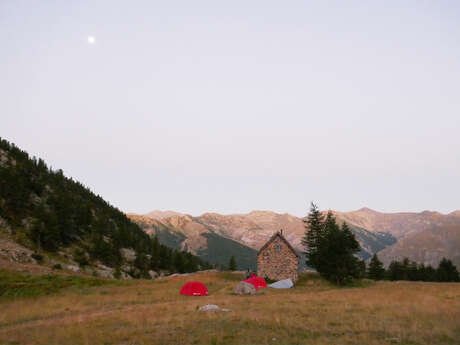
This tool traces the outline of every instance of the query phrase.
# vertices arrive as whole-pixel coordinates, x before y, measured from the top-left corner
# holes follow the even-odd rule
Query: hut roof
[[[297,257],[299,257],[299,256],[295,250],[291,245],[285,238],[282,234],[282,230],[277,232],[259,249],[258,255],[271,243],[278,237],[284,242]]]

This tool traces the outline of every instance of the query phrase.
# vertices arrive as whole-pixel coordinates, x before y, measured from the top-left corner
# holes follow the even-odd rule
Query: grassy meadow
[[[26,277],[2,272],[0,277],[2,296],[0,300],[0,344],[44,344],[48,345],[107,344],[286,344],[460,344],[460,284],[447,283],[391,282],[367,282],[351,288],[337,288],[312,275],[304,275],[295,288],[288,290],[262,289],[254,296],[238,296],[231,293],[242,276],[238,273],[222,272],[208,272],[153,281],[143,280],[120,282],[92,278],[46,277]],[[203,281],[209,289],[208,297],[186,297],[178,294],[183,283],[193,280]],[[198,312],[197,308],[206,304],[216,304],[232,312]],[[22,293],[14,293],[19,287]]]

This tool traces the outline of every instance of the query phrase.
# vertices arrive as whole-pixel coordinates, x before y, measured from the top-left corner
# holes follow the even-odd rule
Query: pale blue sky
[[[449,212],[460,208],[460,1],[86,1],[39,1],[1,0],[0,5],[0,135],[80,181],[124,211],[142,213],[155,209],[169,209],[197,215],[207,211],[233,213],[264,209],[304,216],[312,199],[322,207],[346,211],[366,206],[382,211],[419,211],[427,209]],[[97,38],[94,45],[87,44],[88,35]]]

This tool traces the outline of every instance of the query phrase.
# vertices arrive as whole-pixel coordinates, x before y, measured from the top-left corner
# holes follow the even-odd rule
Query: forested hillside
[[[0,232],[24,246],[35,251],[38,259],[48,253],[59,256],[64,251],[71,254],[71,258],[81,266],[100,264],[114,268],[118,275],[120,271],[133,276],[147,276],[149,270],[165,270],[171,272],[189,272],[210,266],[190,253],[174,250],[160,244],[158,240],[149,236],[119,210],[78,182],[64,176],[62,170],[53,171],[43,160],[32,157],[9,142],[0,138]]]

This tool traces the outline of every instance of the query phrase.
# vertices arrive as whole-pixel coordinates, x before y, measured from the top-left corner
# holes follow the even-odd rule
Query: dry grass
[[[138,281],[126,286],[107,286],[65,291],[56,295],[0,301],[0,344],[72,344],[236,344],[460,344],[460,284],[448,283],[398,283],[382,282],[363,288],[338,289],[320,281],[308,286],[304,281],[294,289],[288,290],[263,289],[255,296],[237,296],[231,294],[237,281],[226,273],[202,273],[194,276],[178,277],[156,281]],[[208,286],[211,294],[207,297],[186,297],[178,294],[181,285],[188,280],[201,280]],[[222,307],[232,309],[231,313],[211,312],[197,312],[196,308],[205,304],[217,304]]]

